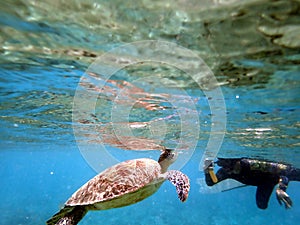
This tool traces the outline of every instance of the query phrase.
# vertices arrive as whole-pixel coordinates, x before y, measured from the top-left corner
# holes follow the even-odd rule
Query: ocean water
[[[300,1],[237,1],[233,0],[197,1],[72,1],[29,1],[3,1],[0,10],[0,166],[1,181],[0,196],[1,224],[33,225],[44,224],[80,186],[105,168],[122,160],[146,157],[157,159],[162,146],[177,149],[180,156],[171,168],[181,170],[190,177],[191,189],[188,200],[182,204],[178,199],[174,187],[166,181],[154,195],[136,204],[116,209],[89,212],[79,224],[125,224],[129,225],[146,224],[168,225],[187,224],[195,225],[260,224],[297,224],[300,219],[300,183],[291,181],[287,191],[294,203],[293,208],[288,210],[278,204],[273,191],[267,210],[257,209],[255,202],[255,187],[245,187],[223,192],[227,187],[223,186],[219,189],[209,189],[200,182],[204,177],[202,169],[203,157],[250,157],[285,162],[300,168],[299,122],[300,118],[300,48]]]

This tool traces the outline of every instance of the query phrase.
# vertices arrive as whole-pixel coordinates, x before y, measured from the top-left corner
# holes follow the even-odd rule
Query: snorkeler
[[[214,163],[210,160],[205,161],[205,181],[208,186],[212,186],[222,181],[230,178],[247,185],[257,186],[256,195],[256,203],[259,209],[267,209],[270,196],[275,186],[277,185],[276,194],[277,199],[280,205],[284,204],[286,209],[291,208],[292,206],[292,201],[286,191],[289,181],[300,181],[300,169],[294,167],[290,165],[280,163],[247,158],[217,158],[219,159],[215,162],[220,168],[215,175],[213,168]]]

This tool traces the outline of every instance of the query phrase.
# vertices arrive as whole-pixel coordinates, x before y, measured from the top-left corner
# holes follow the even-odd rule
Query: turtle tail
[[[84,217],[87,212],[87,209],[83,206],[66,206],[63,208],[45,223],[48,225],[77,225],[80,220]]]

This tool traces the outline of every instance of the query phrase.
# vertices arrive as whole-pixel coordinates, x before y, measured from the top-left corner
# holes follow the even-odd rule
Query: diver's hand
[[[279,188],[277,188],[276,191],[276,196],[278,201],[281,206],[283,201],[284,204],[286,209],[287,209],[291,208],[293,203],[292,202],[292,201],[289,196],[286,192]]]

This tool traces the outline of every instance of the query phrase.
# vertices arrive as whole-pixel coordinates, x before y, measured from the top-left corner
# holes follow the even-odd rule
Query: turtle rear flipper
[[[190,184],[188,176],[179,171],[175,170],[169,170],[171,171],[167,171],[167,178],[176,188],[176,190],[179,198],[183,203],[188,197],[188,196],[190,188]]]
[[[66,206],[63,208],[50,219],[47,221],[47,225],[76,225],[84,216],[87,212],[87,209],[83,206]]]

